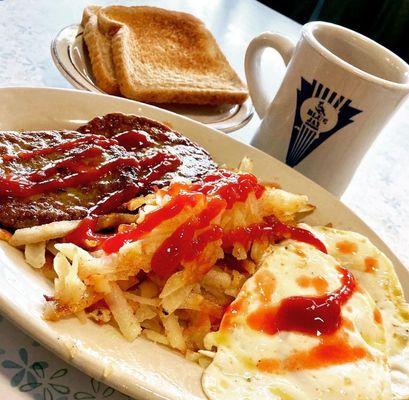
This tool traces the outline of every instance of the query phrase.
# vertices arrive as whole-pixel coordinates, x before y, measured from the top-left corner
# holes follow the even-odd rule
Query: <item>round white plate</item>
[[[66,27],[61,30],[51,44],[51,52],[54,63],[63,76],[76,88],[98,93],[105,93],[96,85],[87,51],[83,39],[83,29],[79,24],[74,24]],[[243,105],[227,105],[218,107],[186,105],[168,105],[160,107],[190,118],[216,129],[222,130],[226,133],[238,130],[249,122],[254,114],[254,109],[249,98]]]
[[[146,399],[196,400],[205,398],[200,385],[202,370],[198,365],[188,361],[174,351],[140,338],[129,344],[112,326],[99,326],[91,322],[81,324],[75,317],[54,323],[47,322],[42,319],[43,294],[52,294],[51,283],[24,262],[21,252],[1,241],[0,246],[0,310],[23,330],[61,357],[97,379],[102,380],[121,391],[137,398]],[[289,167],[266,154],[202,124],[158,108],[116,97],[79,91],[43,88],[0,88],[0,130],[73,129],[96,116],[112,112],[118,112],[138,114],[166,123],[206,148],[218,162],[235,167],[245,154],[254,161],[256,175],[263,180],[278,181],[284,189],[294,192],[307,194],[318,209],[307,220],[314,224],[326,224],[330,222],[336,227],[357,231],[367,236],[390,257],[404,286],[405,294],[409,295],[409,273],[378,236],[344,205],[322,188]]]

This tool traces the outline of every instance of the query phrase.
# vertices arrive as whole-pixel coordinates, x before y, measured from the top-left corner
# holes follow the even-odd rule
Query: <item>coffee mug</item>
[[[249,91],[255,108],[262,121],[251,144],[279,159],[307,176],[338,196],[343,193],[365,153],[381,129],[397,109],[409,92],[409,65],[392,52],[367,37],[346,28],[326,22],[310,22],[302,28],[301,37],[296,45],[280,33],[264,33],[252,40],[247,49],[245,60],[245,68]],[[260,79],[261,55],[266,48],[273,48],[281,55],[287,67],[285,76],[273,100],[271,94],[266,92]]]

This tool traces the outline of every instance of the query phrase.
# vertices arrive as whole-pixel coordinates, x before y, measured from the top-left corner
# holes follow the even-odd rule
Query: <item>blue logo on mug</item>
[[[286,159],[286,163],[292,167],[296,166],[300,162],[322,143],[332,135],[345,126],[353,122],[352,117],[363,111],[350,106],[351,100],[331,90],[315,80],[310,83],[301,76],[301,89],[297,89],[297,104],[292,133]]]

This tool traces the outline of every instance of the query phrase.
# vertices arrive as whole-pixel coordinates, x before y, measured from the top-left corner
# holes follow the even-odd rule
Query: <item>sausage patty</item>
[[[119,114],[109,114],[103,117],[97,117],[76,131],[0,131],[0,155],[1,159],[0,176],[21,181],[27,181],[27,177],[48,168],[55,162],[67,159],[92,147],[98,147],[100,155],[97,160],[93,157],[85,157],[81,160],[84,168],[91,167],[95,164],[121,158],[133,157],[140,161],[159,152],[176,157],[180,160],[179,166],[144,187],[139,196],[152,192],[154,187],[161,187],[174,180],[187,179],[193,181],[218,167],[205,150],[182,135],[155,121],[142,117]],[[0,226],[15,229],[39,225],[55,221],[81,219],[87,215],[90,209],[103,199],[131,184],[137,184],[141,179],[141,172],[133,168],[125,167],[113,170],[98,179],[87,184],[57,190],[25,197],[16,197],[10,194],[0,193]],[[100,139],[78,144],[75,148],[62,152],[53,152],[26,159],[14,157],[20,151],[31,151],[55,146],[85,137],[83,135],[93,135]],[[107,146],[99,145],[103,140],[127,131],[135,131],[145,140],[137,146],[125,143]],[[53,174],[52,179],[65,177],[74,172],[62,166]]]

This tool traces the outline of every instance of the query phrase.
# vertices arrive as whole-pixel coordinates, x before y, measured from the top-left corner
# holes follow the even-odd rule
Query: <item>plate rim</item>
[[[370,232],[381,244],[381,250],[386,251],[394,264],[396,270],[396,262],[404,270],[409,278],[409,271],[389,247],[355,212],[326,190],[317,184],[285,164],[275,159],[262,151],[242,142],[235,138],[224,134],[213,128],[184,116],[148,104],[142,103],[98,93],[86,92],[74,89],[43,87],[17,87],[9,86],[0,88],[0,97],[5,92],[23,92],[27,90],[37,92],[36,95],[41,96],[45,95],[49,92],[54,92],[62,94],[69,92],[74,96],[103,96],[109,101],[129,102],[141,108],[141,115],[145,114],[145,109],[164,115],[170,115],[175,119],[181,119],[192,126],[199,125],[207,131],[215,138],[219,137],[226,141],[233,143],[243,148],[252,148],[252,153],[262,158],[271,162],[277,162],[286,170],[295,177],[297,181],[301,179],[326,196],[339,207],[345,209],[356,221]],[[16,325],[30,336],[33,337],[63,360],[81,370],[87,374],[99,380],[103,380],[113,387],[122,392],[127,392],[134,396],[136,395],[150,399],[158,399],[162,400],[167,398],[153,391],[147,387],[137,384],[132,387],[132,392],[130,392],[128,387],[121,386],[121,383],[116,380],[104,379],[103,375],[98,373],[100,370],[95,365],[95,360],[90,360],[89,357],[81,358],[70,358],[64,350],[63,345],[59,344],[51,332],[47,337],[42,335],[35,318],[25,321],[14,318],[13,315],[18,307],[7,301],[0,291],[0,309],[11,322]]]

